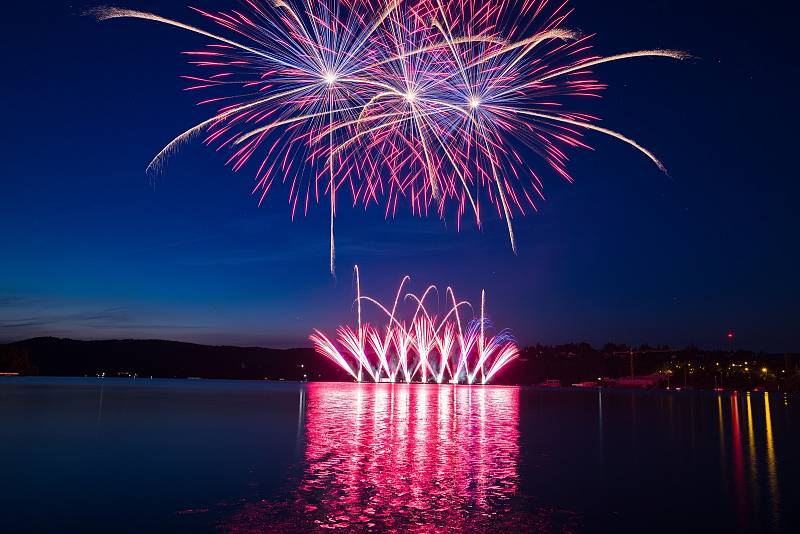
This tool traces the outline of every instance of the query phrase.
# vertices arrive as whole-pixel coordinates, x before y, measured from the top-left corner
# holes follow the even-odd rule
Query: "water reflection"
[[[307,384],[292,405],[290,424],[297,425],[297,456],[280,488],[254,492],[226,505],[219,522],[227,530],[297,532],[342,529],[349,531],[443,532],[569,532],[588,531],[624,531],[628,520],[642,522],[660,513],[659,500],[681,502],[687,513],[653,531],[676,531],[672,527],[689,523],[732,531],[779,530],[790,523],[791,512],[779,505],[793,501],[790,487],[781,485],[776,461],[786,470],[786,455],[778,458],[786,432],[784,412],[776,409],[768,394],[670,395],[606,391],[566,393],[508,388],[386,384]],[[640,471],[629,464],[652,463],[656,453],[665,451],[663,473],[686,472],[697,488],[687,489],[684,482],[640,485],[635,492],[611,499],[603,492],[621,480],[640,482]],[[700,469],[694,477],[691,466],[703,466],[718,458],[722,472]],[[623,507],[624,522],[617,511],[618,502],[638,503]],[[571,426],[551,423],[556,415],[570,422]]]
[[[721,445],[721,451],[724,455],[724,420],[722,402],[722,395],[717,395],[718,418],[719,428],[720,441]]]
[[[308,384],[305,400],[305,449],[300,479],[287,503],[264,502],[250,503],[241,508],[228,526],[231,530],[257,530],[265,526],[296,531],[323,528],[330,529],[392,531],[493,531],[522,523],[524,532],[531,528],[547,531],[552,522],[547,512],[529,504],[514,507],[519,481],[519,388],[384,384]]]
[[[355,526],[398,528],[404,526],[446,524],[451,528],[459,528],[467,515],[478,512],[488,517],[500,512],[518,485],[518,390],[514,388],[485,388],[385,385],[372,386],[313,384],[308,389],[306,471],[298,492],[314,522],[323,527],[346,527]]]
[[[733,493],[735,497],[740,529],[747,529],[750,525],[759,521],[759,517],[747,517],[747,510],[762,511],[768,510],[762,503],[768,505],[769,517],[762,517],[771,523],[772,529],[779,529],[781,521],[780,499],[769,392],[763,393],[763,420],[760,411],[756,393],[747,392],[743,398],[735,392],[730,397],[730,438],[734,479]],[[726,428],[722,402],[723,396],[718,394],[719,445],[723,458],[727,457],[725,428]],[[745,444],[740,423],[740,411],[745,411],[747,436]],[[723,460],[723,480],[725,479],[726,465]],[[752,506],[747,505],[748,495]],[[766,451],[766,455],[759,454],[759,451]],[[764,490],[766,495],[759,495]],[[745,445],[747,455],[745,459]]]
[[[748,437],[749,466],[750,476],[750,487],[753,501],[757,503],[758,497],[758,467],[756,459],[756,448],[753,421],[751,398],[750,392],[747,392],[746,399],[747,415]]]
[[[768,483],[771,505],[771,512],[773,523],[777,527],[780,518],[779,513],[780,498],[778,490],[777,474],[777,470],[773,438],[772,423],[770,407],[769,393],[765,392],[764,397],[765,423],[767,462]]]
[[[737,509],[740,525],[745,525],[747,508],[744,470],[744,463],[741,433],[739,419],[738,400],[738,396],[735,392],[730,398],[731,404],[732,437],[735,489],[737,504]]]

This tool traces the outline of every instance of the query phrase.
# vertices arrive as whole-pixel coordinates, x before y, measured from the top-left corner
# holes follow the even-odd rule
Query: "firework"
[[[404,285],[410,280],[407,275],[401,282],[392,305],[388,307],[372,297],[361,295],[359,269],[355,266],[356,289],[357,325],[354,329],[349,325],[340,326],[334,340],[317,329],[310,337],[317,352],[334,362],[357,381],[390,382],[420,382],[486,384],[503,368],[518,357],[519,351],[513,338],[506,329],[493,336],[487,336],[486,330],[491,326],[484,314],[485,296],[482,291],[479,315],[473,319],[466,321],[465,313],[474,313],[470,302],[457,300],[450,286],[446,290],[447,310],[441,315],[432,314],[425,305],[437,291],[436,286],[430,286],[419,296],[412,293],[403,294]],[[382,327],[373,326],[362,320],[362,307],[364,303],[373,305],[387,323]],[[403,303],[409,303],[413,312],[407,320],[402,317],[399,307]]]
[[[587,37],[564,26],[571,11],[566,3],[551,4],[548,0],[318,0],[244,0],[245,9],[226,12],[196,11],[219,30],[214,32],[150,13],[116,8],[103,8],[92,11],[99,19],[134,18],[154,21],[199,34],[212,41],[206,48],[186,53],[199,73],[186,77],[190,90],[214,91],[199,103],[215,107],[209,118],[183,132],[162,149],[147,168],[156,172],[181,144],[202,133],[205,143],[231,150],[228,162],[236,172],[251,162],[256,167],[254,192],[262,203],[276,180],[287,183],[292,218],[327,195],[330,209],[330,272],[335,270],[334,224],[338,190],[344,187],[351,191],[353,205],[383,204],[386,217],[394,216],[402,200],[415,214],[426,215],[432,208],[442,218],[452,205],[459,225],[466,212],[482,225],[481,204],[491,205],[507,226],[512,249],[516,251],[512,219],[536,207],[536,198],[543,198],[541,176],[528,162],[535,153],[557,174],[572,181],[566,166],[569,148],[586,147],[584,132],[599,132],[631,145],[665,170],[654,154],[632,139],[596,124],[599,119],[573,109],[573,99],[597,96],[606,86],[594,78],[590,68],[609,62],[648,56],[683,58],[685,53],[669,50],[647,50],[604,56],[593,54]]]

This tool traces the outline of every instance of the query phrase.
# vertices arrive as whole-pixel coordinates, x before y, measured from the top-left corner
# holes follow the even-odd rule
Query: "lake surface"
[[[543,390],[535,388],[163,380],[4,378],[0,380],[0,530],[85,531],[90,529],[262,531],[355,530],[363,531],[444,532],[680,532],[690,530],[799,532],[798,454],[800,439],[797,398],[776,393],[655,392],[615,390]]]

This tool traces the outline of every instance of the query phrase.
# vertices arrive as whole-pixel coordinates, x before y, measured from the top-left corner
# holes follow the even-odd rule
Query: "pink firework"
[[[419,216],[434,211],[442,218],[453,208],[459,224],[466,213],[482,224],[481,204],[488,204],[506,223],[512,248],[516,251],[512,218],[535,208],[543,188],[540,173],[529,164],[534,153],[557,175],[572,180],[566,167],[569,149],[587,146],[583,136],[588,130],[611,136],[636,148],[663,170],[663,165],[652,153],[627,136],[597,125],[597,118],[581,112],[572,104],[582,98],[597,97],[605,85],[597,80],[590,69],[603,63],[645,56],[684,58],[685,53],[669,50],[645,50],[600,57],[590,50],[589,38],[565,27],[571,10],[566,3],[547,0],[243,0],[244,9],[221,12],[194,10],[217,28],[217,33],[150,13],[107,7],[92,12],[100,19],[135,18],[163,23],[205,36],[213,41],[201,50],[185,53],[200,72],[187,77],[190,91],[212,91],[200,104],[216,108],[208,119],[178,135],[153,160],[148,169],[160,170],[166,157],[193,136],[204,134],[206,143],[231,150],[228,162],[236,172],[252,162],[255,169],[255,191],[261,203],[277,181],[286,183],[292,216],[327,196],[330,210],[330,268],[335,267],[334,224],[338,190],[349,189],[353,205],[381,204],[388,219],[403,203]]]
[[[310,337],[316,351],[338,365],[357,381],[390,382],[418,382],[486,384],[503,368],[518,357],[519,350],[509,332],[504,330],[493,336],[488,336],[486,330],[489,325],[484,312],[485,296],[482,292],[479,315],[471,320],[466,319],[465,314],[475,315],[470,302],[457,300],[451,287],[446,288],[447,311],[440,315],[430,313],[425,304],[438,289],[430,285],[421,296],[402,292],[409,276],[403,279],[390,308],[375,299],[361,294],[358,266],[355,270],[357,294],[357,325],[355,329],[347,325],[339,327],[333,339],[317,329]],[[362,321],[362,303],[372,304],[387,321],[383,327],[374,326]],[[403,302],[409,304],[413,312],[408,318],[400,315],[401,297]]]

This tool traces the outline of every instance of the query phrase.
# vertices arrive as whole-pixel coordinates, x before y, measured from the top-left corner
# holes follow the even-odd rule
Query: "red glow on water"
[[[740,427],[738,405],[738,395],[734,394],[731,398],[732,430],[733,459],[734,465],[734,473],[737,502],[737,510],[740,515],[740,524],[744,524],[744,519],[743,515],[747,507],[745,491],[744,460],[741,431]]]
[[[306,470],[298,491],[310,514],[321,527],[371,526],[380,529],[393,529],[422,520],[428,525],[445,524],[457,530],[468,528],[470,524],[458,522],[466,516],[459,513],[498,510],[518,489],[518,388],[441,388],[431,385],[309,384],[307,401]]]
[[[276,500],[260,499],[249,501],[225,521],[225,530],[236,532],[320,532],[324,529],[339,529],[344,532],[571,532],[576,523],[573,512],[552,509],[520,491],[520,390],[516,387],[490,386],[479,388],[430,384],[309,383],[301,394],[298,427],[299,467],[286,477],[292,492]]]
[[[554,512],[519,496],[519,389],[515,387],[440,387],[434,384],[379,384],[309,383],[301,403],[302,431],[297,435],[304,443],[298,479],[289,483],[297,487],[286,500],[251,502],[228,520],[227,531],[309,532],[335,528],[343,531],[406,532],[504,532],[514,529],[550,531]],[[559,522],[570,521],[559,516]]]

